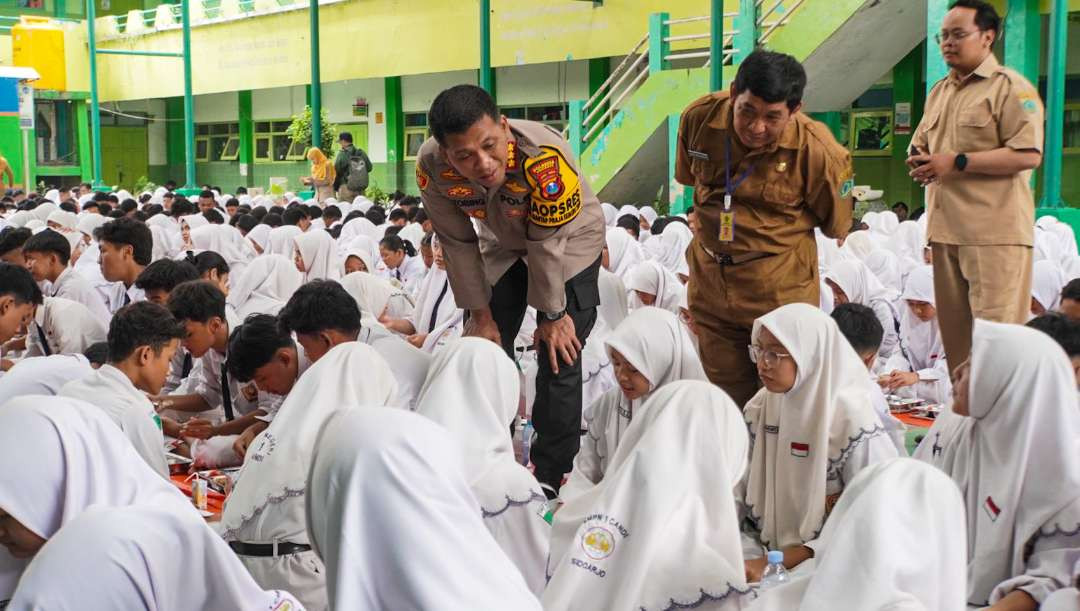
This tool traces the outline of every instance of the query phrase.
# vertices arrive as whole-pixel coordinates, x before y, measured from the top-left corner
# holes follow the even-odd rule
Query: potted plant
[[[305,106],[303,112],[292,117],[292,122],[285,132],[293,142],[293,147],[306,149],[312,147],[312,110],[310,106]],[[329,122],[325,107],[321,111],[321,149],[329,156],[331,147],[336,137],[336,128]]]

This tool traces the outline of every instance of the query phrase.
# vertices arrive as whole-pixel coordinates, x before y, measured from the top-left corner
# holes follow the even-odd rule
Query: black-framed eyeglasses
[[[760,363],[769,369],[776,367],[782,358],[791,358],[791,354],[780,353],[770,350],[765,350],[755,344],[748,346],[751,361],[756,364]]]
[[[934,39],[939,45],[950,40],[954,40],[959,42],[971,35],[981,32],[982,30],[967,31],[961,30],[948,31],[947,29],[935,34]]]

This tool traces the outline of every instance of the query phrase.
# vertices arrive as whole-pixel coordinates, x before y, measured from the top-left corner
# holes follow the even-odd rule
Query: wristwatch
[[[966,167],[968,163],[968,158],[965,153],[961,153],[955,156],[954,166],[957,170],[962,172],[965,171]]]
[[[551,313],[553,312],[544,312],[538,311],[538,315],[540,315],[544,321],[553,322],[560,320],[566,315],[566,309],[560,310],[562,311]]]

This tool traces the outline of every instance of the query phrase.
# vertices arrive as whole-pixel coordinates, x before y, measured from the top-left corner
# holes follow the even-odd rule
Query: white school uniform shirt
[[[49,539],[91,506],[113,508],[136,504],[173,508],[199,517],[188,499],[170,483],[163,480],[142,460],[122,433],[103,411],[84,401],[61,397],[25,396],[9,400],[0,398],[0,463],[6,468],[0,481],[0,507],[38,536]],[[0,603],[9,599],[26,563],[13,558],[0,546]]]
[[[907,456],[906,441],[906,426],[891,413],[886,396],[881,388],[877,383],[877,376],[870,375],[872,406],[878,414],[884,427],[897,449],[899,456]]]
[[[686,608],[737,611],[753,596],[745,578],[734,489],[747,466],[748,435],[739,409],[723,391],[705,381],[683,380],[666,385],[650,397],[612,457],[609,472],[595,488],[568,500],[554,515],[548,570],[551,578],[541,600],[546,611],[589,609],[661,609]]]
[[[418,292],[420,283],[428,271],[421,256],[410,256],[406,255],[400,265],[395,269],[386,268],[382,273],[385,278],[393,281],[397,281],[410,295],[414,295]]]
[[[326,563],[326,584],[332,609],[512,609],[516,611],[540,611],[541,607],[522,576],[485,527],[467,478],[463,448],[448,430],[421,416],[401,410],[375,406],[333,413],[311,444],[311,464],[306,523],[312,546]]]
[[[516,418],[519,398],[519,375],[513,361],[493,342],[477,338],[461,338],[446,347],[433,361],[430,373],[418,399],[417,412],[445,427],[462,446],[468,483],[477,501],[477,509],[492,536],[522,574],[534,594],[539,595],[547,584],[544,571],[551,528],[542,516],[546,499],[535,477],[522,465],[516,461],[511,437],[507,433],[507,427]]]
[[[340,281],[341,285],[356,300],[362,314],[377,319],[384,314],[392,318],[411,319],[416,312],[413,298],[407,291],[382,277],[370,272],[359,271],[346,274]],[[350,250],[349,253],[363,258],[364,253],[359,250]],[[364,259],[370,271],[372,268],[370,259]]]
[[[838,285],[844,292],[850,302],[870,307],[883,328],[883,337],[878,353],[880,358],[887,359],[895,352],[898,342],[897,325],[899,316],[896,306],[896,301],[900,296],[898,291],[885,286],[862,261],[847,260],[838,262],[829,269],[824,278]]]
[[[62,386],[71,381],[81,378],[94,371],[89,362],[82,354],[57,354],[46,357],[32,357],[19,360],[10,370],[0,377],[0,401],[25,395],[57,395]]]
[[[81,354],[94,343],[105,341],[107,337],[106,323],[95,316],[85,306],[80,303],[57,297],[45,297],[42,305],[37,306],[33,323],[28,330],[26,356],[45,356],[55,354]],[[42,336],[48,346],[42,345]]]
[[[101,295],[88,280],[81,276],[73,268],[68,267],[59,275],[46,295],[50,297],[58,297],[81,303],[105,324],[108,324],[111,319],[111,313]]]
[[[145,292],[141,289],[137,288],[134,283],[130,286],[125,286],[123,282],[114,282],[109,284],[105,290],[106,303],[110,311],[114,313],[126,305],[140,301],[146,300]]]
[[[123,372],[109,364],[104,364],[97,370],[82,378],[68,383],[61,390],[60,395],[73,398],[90,398],[95,406],[100,409],[120,428],[142,458],[153,470],[166,479],[169,475],[160,420],[147,396],[135,386]]]
[[[457,307],[446,271],[434,264],[422,283],[417,298],[417,306],[410,318],[416,333],[427,335],[421,349],[428,353],[433,353],[439,348],[461,336],[464,322],[464,310]]]

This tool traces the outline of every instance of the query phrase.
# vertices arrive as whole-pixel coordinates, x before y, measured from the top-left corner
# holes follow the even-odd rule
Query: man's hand
[[[470,317],[463,330],[463,336],[468,337],[478,337],[489,340],[501,346],[502,342],[500,333],[489,308],[475,310],[470,310]]]
[[[183,424],[181,428],[181,435],[186,438],[208,439],[214,435],[214,426],[207,420],[196,418],[192,418]]]
[[[242,459],[245,457],[248,448],[258,433],[255,429],[255,427],[248,427],[234,442],[233,449],[237,456]]]
[[[537,328],[534,334],[534,345],[539,351],[539,344],[543,343],[547,346],[552,372],[557,375],[559,370],[558,365],[559,356],[568,365],[572,365],[577,359],[582,346],[577,337],[574,322],[568,314],[553,322],[541,318],[538,322]]]
[[[882,387],[891,392],[904,387],[913,386],[919,382],[919,375],[915,372],[903,372],[895,369],[894,371],[881,379],[879,383]]]
[[[931,155],[922,154],[912,156],[907,159],[908,166],[913,168],[909,174],[914,180],[924,186],[939,181],[955,171],[956,154],[935,154]]]

